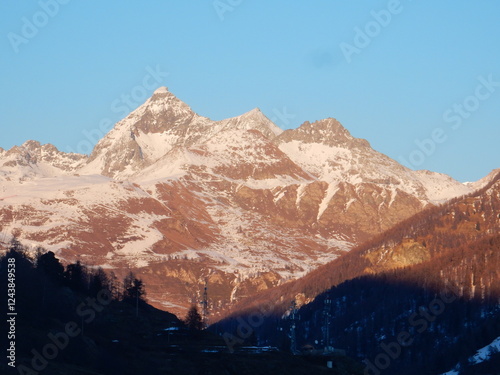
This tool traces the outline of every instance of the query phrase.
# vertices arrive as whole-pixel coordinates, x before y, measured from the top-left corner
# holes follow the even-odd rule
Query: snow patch
[[[324,197],[318,208],[317,220],[319,220],[327,208],[330,201],[339,189],[337,184],[331,183],[333,184],[329,184]]]
[[[168,93],[169,91],[167,87],[163,86],[158,88],[154,91],[154,94],[164,93]]]
[[[482,363],[488,361],[491,356],[491,352],[500,352],[500,337],[497,337],[494,341],[482,348],[477,350],[476,354],[467,360],[473,365]],[[448,372],[441,374],[444,375],[460,375],[460,366],[458,363],[454,368]]]

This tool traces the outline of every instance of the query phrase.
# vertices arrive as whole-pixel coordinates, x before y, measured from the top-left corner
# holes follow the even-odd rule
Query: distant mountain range
[[[58,151],[53,145],[30,141],[9,150],[0,149],[0,230],[5,236],[16,235],[24,243],[43,246],[68,262],[78,259],[87,264],[99,266],[122,275],[130,269],[143,278],[147,288],[149,301],[157,307],[182,314],[192,301],[198,300],[207,282],[212,311],[223,309],[242,299],[300,277],[427,208],[473,192],[488,184],[488,178],[472,184],[463,184],[445,175],[427,171],[413,171],[371,148],[367,140],[354,138],[336,119],[330,118],[311,123],[306,122],[296,129],[282,131],[257,108],[240,116],[220,121],[212,121],[193,112],[189,106],[162,86],[142,105],[116,124],[112,130],[98,142],[90,156]],[[404,255],[389,257],[383,250],[375,249],[363,259],[372,263],[365,265],[374,271],[384,268],[384,264],[412,264],[429,256],[411,260]]]

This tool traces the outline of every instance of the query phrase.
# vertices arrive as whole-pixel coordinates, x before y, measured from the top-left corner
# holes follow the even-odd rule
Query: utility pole
[[[138,311],[139,303],[139,291],[137,287],[136,294],[136,317],[138,317],[139,309]]]
[[[291,344],[290,348],[293,355],[299,354],[299,351],[297,350],[296,335],[296,325],[295,321],[300,320],[300,316],[298,315],[296,316],[297,311],[296,302],[294,299],[291,303],[290,310],[290,316],[289,314],[291,321],[290,328],[290,332],[289,336],[291,340]]]
[[[205,283],[203,296],[202,305],[202,314],[203,324],[204,328],[207,328],[208,324],[208,313],[209,315],[208,308],[208,293],[207,289],[208,287],[208,283],[207,279],[205,279]]]
[[[329,326],[331,313],[330,315],[331,305],[331,300],[328,295],[324,301],[324,308],[323,312],[324,318],[323,332],[324,336],[324,341],[325,351],[330,345],[330,337],[329,335],[330,331]]]

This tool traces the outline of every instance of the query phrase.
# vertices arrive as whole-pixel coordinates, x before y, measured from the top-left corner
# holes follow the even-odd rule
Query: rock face
[[[209,291],[214,308],[304,274],[426,207],[472,191],[473,186],[461,184],[447,176],[427,171],[412,171],[371,148],[366,140],[355,138],[333,118],[305,124],[296,129],[282,131],[257,109],[227,120],[215,121],[198,115],[165,88],[159,88],[146,102],[117,124],[96,146],[90,156],[62,153],[53,146],[31,141],[7,151],[0,149],[0,231],[8,235],[15,232],[22,241],[43,245],[68,261],[77,259],[120,272],[132,268],[145,279],[150,301],[161,307],[179,313],[198,297],[206,280],[210,282]]]
[[[397,269],[406,276],[397,278],[399,285],[409,285],[416,280],[420,283],[431,285],[433,290],[437,282],[447,285],[455,285],[463,297],[464,288],[470,290],[464,295],[468,298],[484,299],[485,293],[499,294],[497,252],[487,248],[500,243],[500,170],[496,170],[478,183],[481,188],[461,197],[449,201],[439,206],[431,206],[408,219],[401,222],[384,232],[363,243],[341,257],[317,268],[303,277],[246,299],[242,299],[232,306],[231,312],[235,316],[257,310],[261,306],[273,307],[276,314],[284,313],[289,307],[289,302],[298,295],[303,294],[302,303],[310,303],[316,298],[324,298],[326,290],[362,276],[378,274],[389,279]]]
[[[56,147],[50,144],[41,145],[38,141],[27,141],[21,146],[16,146],[7,151],[0,149],[0,179],[10,181],[21,181],[33,179],[40,177],[50,177],[73,174],[77,170],[84,165],[87,159],[85,155],[70,153],[59,152]]]

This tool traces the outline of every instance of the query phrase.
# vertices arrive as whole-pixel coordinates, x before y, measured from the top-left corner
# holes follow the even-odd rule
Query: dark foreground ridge
[[[14,336],[8,337],[9,324],[3,318],[1,342],[3,351],[0,363],[0,374],[100,375],[113,374],[206,374],[237,375],[252,374],[362,374],[362,366],[347,357],[296,356],[273,348],[247,347],[230,353],[219,333],[214,333],[204,330],[191,330],[173,314],[156,309],[145,302],[145,292],[141,281],[129,275],[120,283],[100,269],[90,270],[78,262],[64,267],[52,252],[29,254],[17,241],[13,241],[7,253],[0,258],[1,300],[3,312],[8,304],[8,284],[3,281],[8,279],[8,263],[15,263],[15,277],[16,311]],[[13,349],[14,358],[3,355]],[[327,360],[332,362],[331,368],[327,368]]]

